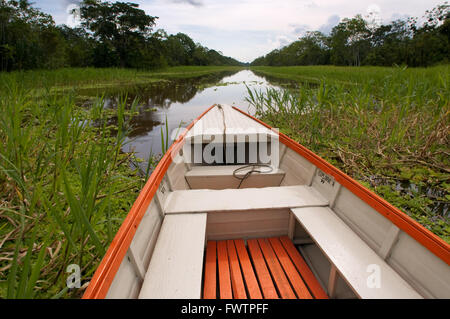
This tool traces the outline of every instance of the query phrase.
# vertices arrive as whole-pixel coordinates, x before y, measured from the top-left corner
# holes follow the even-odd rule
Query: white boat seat
[[[199,214],[187,214],[169,215],[165,216],[148,269],[145,276],[139,296],[140,299],[164,299],[168,298],[181,299],[199,299],[201,295],[203,260],[206,226],[206,213]]]
[[[242,141],[253,141],[257,140],[258,136],[264,135],[271,138],[278,139],[278,133],[262,125],[242,113],[236,111],[229,105],[224,104],[219,107],[215,107],[208,112],[200,119],[195,123],[191,130],[188,131],[185,137],[186,143],[207,143],[223,139],[223,134],[225,133],[228,139],[232,139],[238,141],[242,138]]]
[[[305,185],[298,185],[296,186],[288,186],[257,188],[213,190],[183,190],[171,192],[166,200],[166,205],[164,210],[166,214],[176,214],[194,212],[207,212],[240,211],[253,210],[274,209],[300,207],[323,206],[328,206],[328,201],[320,193],[313,188]]]
[[[236,177],[243,178],[247,172],[251,171],[251,167],[244,167],[244,165],[227,165],[207,166],[200,165],[198,166],[192,166],[190,171],[188,171],[185,175],[186,180],[191,189],[219,189],[236,188],[240,185],[241,180],[233,176],[233,172],[238,169],[236,172]],[[279,186],[281,183],[285,175],[284,171],[278,168],[271,170],[266,167],[258,167],[254,168],[261,171],[261,173],[252,173],[244,180],[239,188],[253,188]]]
[[[397,298],[401,299],[418,298],[423,298],[379,256],[347,225],[328,207],[310,207],[308,208],[295,208],[291,210],[295,216],[329,260],[334,265],[341,276],[351,287],[358,296],[362,298]],[[377,269],[379,269],[380,279],[378,289],[376,281],[372,281],[375,277],[368,278],[374,276]]]

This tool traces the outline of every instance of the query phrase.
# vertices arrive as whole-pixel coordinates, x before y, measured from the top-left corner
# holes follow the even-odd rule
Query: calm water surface
[[[132,118],[133,130],[127,139],[123,152],[134,151],[137,157],[147,160],[150,153],[161,154],[161,127],[165,133],[165,123],[167,118],[169,132],[188,125],[209,107],[214,104],[227,104],[235,106],[247,112],[252,113],[251,105],[244,99],[248,95],[246,86],[252,89],[264,90],[268,87],[276,88],[286,84],[280,83],[272,83],[248,70],[243,70],[233,74],[218,74],[204,78],[176,80],[160,83],[143,88],[134,95],[141,101],[138,110],[140,114]],[[112,108],[116,103],[118,97],[111,96],[107,101]]]
[[[291,81],[258,75],[249,70],[243,70],[236,72],[226,71],[195,78],[183,79],[176,79],[139,86],[122,87],[99,92],[85,91],[84,96],[95,96],[99,94],[105,94],[105,107],[116,108],[120,97],[127,93],[129,105],[136,97],[139,101],[138,114],[131,119],[133,128],[127,139],[122,151],[127,152],[135,151],[136,157],[143,159],[142,163],[130,163],[134,166],[140,165],[141,171],[145,171],[150,154],[157,155],[161,154],[161,127],[165,133],[166,118],[168,123],[169,133],[180,128],[188,125],[209,107],[214,104],[227,104],[235,106],[253,115],[254,110],[245,99],[248,95],[247,88],[266,91],[266,88],[296,87],[300,84]],[[449,203],[438,200],[443,195],[428,187],[421,188],[407,181],[396,184],[395,189],[403,193],[422,194],[433,200],[432,209],[433,213],[437,216],[449,217]],[[316,86],[316,83],[302,83],[301,85]],[[379,180],[375,184],[386,184],[385,180]]]

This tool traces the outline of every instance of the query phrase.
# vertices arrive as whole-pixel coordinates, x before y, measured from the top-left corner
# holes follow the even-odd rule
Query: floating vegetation
[[[450,198],[450,113],[449,66],[441,66],[425,69],[385,68],[363,67],[359,68],[341,67],[263,67],[255,69],[266,74],[300,80],[315,78],[317,86],[301,85],[293,89],[275,89],[269,88],[265,91],[248,90],[248,101],[256,108],[256,116],[303,144],[401,209],[445,240],[450,243],[450,219],[448,213]]]
[[[50,71],[36,71],[0,73],[0,298],[79,298],[107,248],[159,158],[150,151],[146,160],[139,158],[132,152],[125,153],[121,150],[130,142],[128,138],[136,128],[133,121],[142,108],[136,97],[146,98],[141,92],[143,87],[160,94],[154,99],[162,103],[168,95],[158,92],[171,83],[169,88],[174,100],[188,100],[196,92],[183,88],[173,91],[173,83],[193,76],[199,81],[212,81],[223,78],[223,73],[233,74],[238,68],[220,67],[177,67],[154,72],[118,69],[65,69]],[[70,289],[66,288],[67,267],[73,264],[79,265],[81,273],[81,289]],[[169,146],[167,121],[166,117],[164,148]],[[155,112],[154,106],[148,111]]]

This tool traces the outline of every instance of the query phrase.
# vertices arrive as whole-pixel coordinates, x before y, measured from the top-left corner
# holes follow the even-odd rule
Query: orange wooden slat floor
[[[223,299],[243,299],[247,298],[256,299],[275,299],[279,298],[288,299],[328,299],[327,295],[288,236],[269,238],[253,239],[247,240],[247,247],[243,239],[216,241],[208,241],[207,245],[204,271],[203,298],[208,299],[218,298]]]

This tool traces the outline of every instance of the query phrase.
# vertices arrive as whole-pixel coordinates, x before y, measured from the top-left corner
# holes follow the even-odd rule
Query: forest
[[[134,3],[85,0],[81,2],[78,14],[81,22],[79,26],[72,28],[66,25],[56,25],[52,16],[41,11],[28,0],[0,0],[0,71],[36,69],[53,69],[65,67],[114,67],[148,69],[182,65],[241,65],[237,60],[224,56],[219,52],[196,43],[188,35],[181,33],[170,35],[161,29],[154,30],[158,17],[148,15]]]
[[[352,66],[368,65],[379,66],[407,65],[413,67],[424,67],[448,62],[450,58],[450,17],[449,4],[445,3],[425,12],[424,16],[420,18],[413,17],[403,20],[397,20],[387,24],[378,24],[372,15],[365,17],[358,15],[352,18],[345,18],[331,30],[329,35],[316,31],[310,31],[296,41],[282,48],[274,50],[264,56],[254,60],[250,65],[257,66],[285,66],[308,65],[329,65]]]

